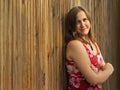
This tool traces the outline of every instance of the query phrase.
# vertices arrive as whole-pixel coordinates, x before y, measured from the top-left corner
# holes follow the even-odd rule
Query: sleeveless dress
[[[66,60],[66,66],[68,74],[68,90],[102,90],[102,86],[100,85],[92,85],[88,82],[86,80],[79,70],[75,64],[72,60],[70,61],[71,60]],[[83,42],[83,45],[85,48],[90,59],[92,65],[93,64],[96,68],[97,66],[102,59],[102,55],[101,54],[98,50],[98,48],[96,44],[93,45],[96,47],[97,52],[96,56],[95,54],[94,56]]]

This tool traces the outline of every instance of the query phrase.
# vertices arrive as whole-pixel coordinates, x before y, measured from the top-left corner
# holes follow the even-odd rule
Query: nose
[[[84,25],[84,21],[80,21],[82,22],[80,24],[81,28],[83,28],[85,24]]]

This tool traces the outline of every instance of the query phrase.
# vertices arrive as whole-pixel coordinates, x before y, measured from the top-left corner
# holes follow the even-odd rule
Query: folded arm
[[[67,57],[71,58],[75,63],[79,69],[80,71],[84,76],[89,83],[94,84],[99,84],[105,82],[109,77],[112,73],[113,71],[113,66],[109,63],[108,63],[103,66],[103,70],[100,70],[100,71],[96,73],[91,67],[91,63],[88,55],[83,45],[80,41],[74,40],[70,42],[69,42],[67,47],[67,51],[66,53]]]

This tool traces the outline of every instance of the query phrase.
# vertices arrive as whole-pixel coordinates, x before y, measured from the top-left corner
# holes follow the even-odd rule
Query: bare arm
[[[109,64],[106,64],[103,70],[104,71],[97,72],[99,73],[94,72],[91,68],[91,63],[86,51],[82,43],[76,40],[74,40],[70,42],[67,47],[67,57],[71,58],[76,64],[80,71],[84,76],[89,83],[94,84],[98,84],[102,83],[107,80],[112,73],[113,72],[113,68],[111,64],[107,63]]]

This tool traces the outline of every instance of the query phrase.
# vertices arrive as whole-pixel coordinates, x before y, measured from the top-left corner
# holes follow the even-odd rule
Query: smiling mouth
[[[82,31],[86,29],[87,28],[84,28],[80,30],[82,30]]]

